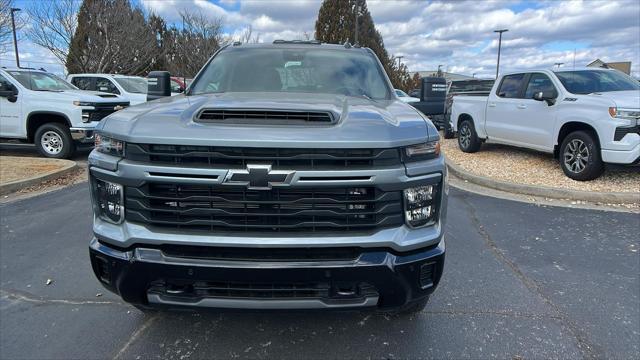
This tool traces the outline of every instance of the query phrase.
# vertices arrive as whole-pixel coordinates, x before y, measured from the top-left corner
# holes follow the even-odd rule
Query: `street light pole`
[[[16,32],[14,16],[15,11],[16,12],[21,11],[21,9],[19,8],[12,8],[10,9],[11,13],[11,20],[13,32],[13,37],[14,47],[16,62],[17,67],[20,68],[19,56],[18,51],[17,39]]]
[[[558,67],[556,68],[559,69],[559,67],[565,63],[562,62],[557,62],[553,64]]]
[[[358,34],[359,30],[358,25],[359,21],[358,21],[360,5],[358,0],[356,0],[355,11],[355,28],[354,45],[357,44],[358,44]]]
[[[496,79],[498,78],[500,61],[501,49],[501,45],[502,33],[508,31],[508,29],[502,29],[498,30],[494,30],[494,32],[499,33],[499,38],[498,55],[497,62],[496,75]]]

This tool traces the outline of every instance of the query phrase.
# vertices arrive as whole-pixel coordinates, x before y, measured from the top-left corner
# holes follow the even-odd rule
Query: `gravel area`
[[[3,184],[17,180],[24,179],[43,174],[60,169],[66,166],[68,162],[53,159],[35,158],[29,158],[14,156],[0,156],[0,184]]]
[[[558,163],[551,155],[530,150],[494,144],[483,144],[479,152],[471,154],[460,151],[456,139],[447,139],[441,138],[443,150],[448,159],[461,167],[465,170],[474,174],[499,180],[522,184],[561,188],[575,190],[601,192],[640,192],[640,167],[607,166],[604,174],[597,179],[586,182],[575,181],[565,176]]]

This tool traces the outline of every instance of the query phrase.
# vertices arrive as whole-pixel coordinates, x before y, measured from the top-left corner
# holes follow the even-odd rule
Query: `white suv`
[[[113,94],[84,91],[78,89],[57,76],[44,71],[21,68],[17,69],[0,68],[0,140],[4,141],[33,143],[43,156],[55,158],[66,158],[71,157],[76,148],[85,146],[89,147],[93,146],[93,130],[101,119],[114,112],[128,106],[129,102]]]

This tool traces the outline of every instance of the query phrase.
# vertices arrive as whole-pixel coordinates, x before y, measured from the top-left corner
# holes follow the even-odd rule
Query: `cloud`
[[[503,33],[501,68],[505,70],[551,67],[556,61],[573,65],[574,53],[576,65],[583,66],[597,58],[607,61],[632,61],[632,73],[640,78],[640,4],[637,0],[513,1],[496,0],[484,1],[367,0],[367,6],[390,54],[404,56],[403,61],[411,71],[434,70],[441,64],[450,71],[488,77],[494,76],[498,41],[494,29],[509,28],[509,32]],[[169,22],[179,22],[179,12],[183,10],[198,11],[213,18],[224,18],[226,34],[238,34],[251,24],[254,36],[259,35],[262,42],[270,42],[276,39],[302,39],[305,33],[313,35],[317,14],[321,4],[319,0],[138,0],[142,6],[159,14]],[[44,61],[55,61],[31,44],[29,54]],[[1,58],[10,58],[6,52]]]

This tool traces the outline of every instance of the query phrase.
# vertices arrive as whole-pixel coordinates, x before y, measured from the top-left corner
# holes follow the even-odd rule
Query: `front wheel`
[[[479,150],[481,145],[481,141],[478,137],[473,123],[471,120],[465,120],[460,123],[458,134],[458,144],[460,149],[464,152],[470,153],[474,153]]]
[[[47,123],[39,127],[36,132],[34,141],[37,149],[44,157],[63,159],[71,157],[75,148],[69,129],[62,125],[55,123]]]
[[[560,157],[559,159],[561,167],[566,176],[577,181],[587,181],[592,180],[600,176],[604,170],[604,164],[601,158],[600,149],[593,133],[585,131],[575,131],[566,136],[561,145],[560,150]]]

